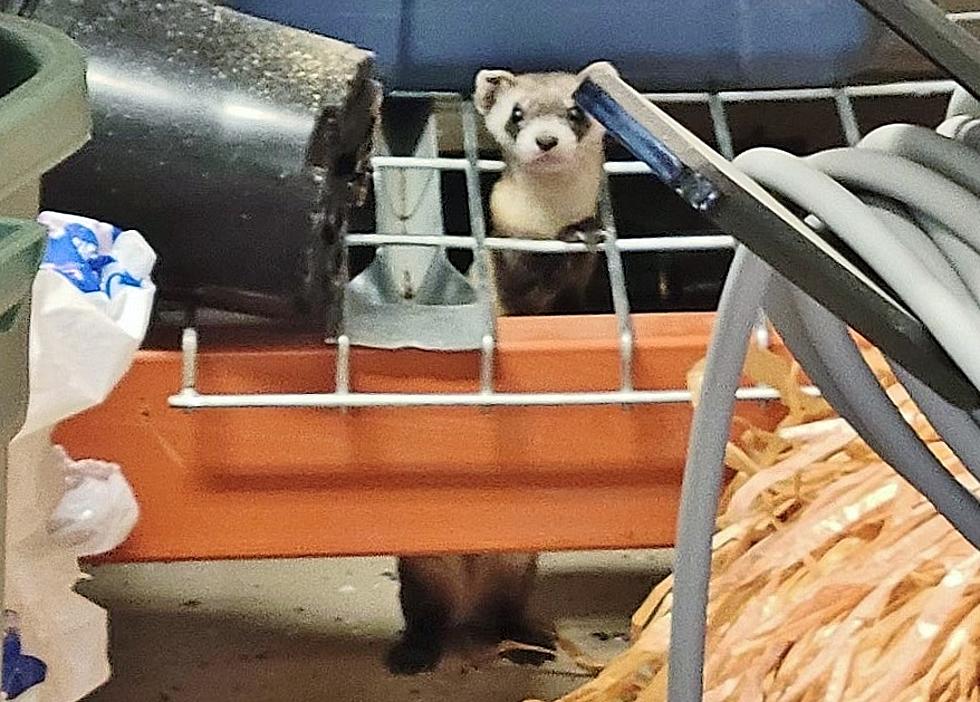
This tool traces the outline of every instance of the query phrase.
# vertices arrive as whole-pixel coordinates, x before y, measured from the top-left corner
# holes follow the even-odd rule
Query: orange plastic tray
[[[180,353],[145,350],[107,403],[64,424],[55,436],[74,456],[90,456],[120,462],[136,490],[143,512],[134,534],[108,560],[123,561],[532,549],[541,550],[663,546],[672,543],[691,409],[687,404],[630,407],[361,409],[357,410],[260,409],[184,411],[169,408],[166,399],[180,386]],[[517,318],[500,320],[496,389],[502,391],[561,391],[617,389],[619,361],[613,316],[569,318]],[[303,392],[332,390],[334,350],[314,343],[260,348],[229,344],[201,350],[198,387],[203,392]],[[354,349],[351,382],[356,391],[456,392],[477,390],[478,354]],[[705,352],[713,314],[658,314],[634,316],[636,332],[635,378],[637,389],[684,388],[686,372]],[[742,403],[739,413],[759,421],[775,422],[780,415],[776,403]]]

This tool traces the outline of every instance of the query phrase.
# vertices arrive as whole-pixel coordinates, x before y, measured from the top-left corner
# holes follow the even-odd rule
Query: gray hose
[[[904,158],[945,176],[954,182],[976,194],[980,193],[980,154],[965,144],[942,136],[925,127],[902,124],[894,124],[880,127],[867,134],[859,143],[858,147],[890,153]]]
[[[912,253],[938,282],[960,299],[963,304],[976,304],[980,297],[976,297],[957,272],[954,263],[948,259],[938,244],[912,221],[912,217],[898,203],[873,195],[862,195],[860,199],[868,205],[888,230],[906,249]],[[944,229],[945,234],[952,236],[948,231]],[[960,246],[967,246],[960,241]],[[980,286],[980,278],[976,279]]]
[[[809,338],[809,333],[805,323],[800,316],[792,297],[793,285],[777,274],[773,274],[767,294],[765,309],[781,337],[814,384],[821,390],[821,394],[845,420],[861,435],[866,428],[858,408],[852,407],[847,396],[840,392],[839,386],[830,369],[822,362]]]
[[[980,149],[980,119],[974,117],[964,116],[959,116],[948,119],[937,128],[937,133],[943,136],[954,139],[961,142],[975,150]]]
[[[744,248],[739,247],[723,292],[690,439],[679,512],[667,695],[671,702],[698,702],[702,699],[706,619],[713,533],[721,485],[724,454],[734,407],[734,399],[757,306],[764,298],[766,311],[796,357],[832,405],[876,451],[927,498],[966,539],[980,549],[980,502],[937,461],[893,405],[868,367],[845,325]],[[804,161],[772,149],[757,149],[740,155],[733,163],[761,184],[812,213],[811,221],[836,233],[882,277],[921,320],[975,385],[980,386],[980,235],[975,224],[980,221],[980,155],[966,147],[907,125],[878,129],[863,140],[860,149],[834,149]],[[980,427],[975,416],[953,407],[901,368],[893,366],[900,381],[975,476],[980,468]],[[950,103],[950,116],[980,113],[980,104],[963,92]],[[860,192],[866,204],[834,179]]]
[[[980,194],[980,153],[966,144],[940,135],[930,129],[904,124],[892,124],[876,129],[861,140],[859,147],[887,152],[907,159],[938,173],[973,193]],[[933,219],[918,212],[916,219],[942,249],[948,261],[970,289],[974,299],[980,301],[980,254],[972,250],[960,239]]]
[[[792,295],[792,299],[806,328],[810,343],[824,368],[835,378],[841,377],[835,388],[846,398],[845,407],[860,409],[860,433],[869,446],[933,504],[938,511],[975,547],[980,548],[980,502],[948,472],[922,442],[888,397],[867,365],[843,323],[797,289]],[[850,423],[855,419],[840,412]]]
[[[842,322],[798,291],[790,295],[809,340],[800,338],[794,350],[810,357],[810,366],[820,387],[832,393],[828,399],[882,457],[928,498],[971,543],[980,546],[980,503],[948,473],[920,441],[889,400],[865,363]],[[960,341],[971,336],[962,334],[963,312],[980,316],[975,305],[962,304],[898,241],[891,237],[875,214],[856,197],[824,175],[807,167],[801,160],[772,150],[751,150],[734,162],[764,185],[783,194],[831,228],[867,260],[875,262],[877,271],[932,328],[941,327],[947,336]],[[959,348],[965,356],[972,350],[975,371],[980,372],[980,347],[967,343]],[[844,372],[844,382],[837,381],[838,372]],[[815,354],[802,347],[811,345]]]
[[[972,116],[980,116],[980,102],[967,91],[958,85],[954,90],[947,107],[946,117],[950,118],[963,115]]]
[[[973,546],[980,547],[980,503],[948,472],[922,443],[889,399],[869,369],[843,323],[778,275],[771,281],[766,300],[766,311],[793,354],[833,407],[868,442],[869,446],[933,504]],[[965,412],[962,417],[973,424]]]
[[[901,202],[912,208],[923,212],[947,226],[975,249],[980,251],[980,231],[975,223],[980,222],[980,201],[968,190],[952,182],[940,174],[901,157],[868,149],[848,147],[828,150],[806,158],[806,162],[835,180],[854,189],[875,192]]]
[[[945,177],[976,195],[980,193],[980,153],[966,144],[943,136],[924,127],[900,124],[883,126],[873,131],[861,140],[859,147],[886,152],[912,161]],[[921,226],[940,246],[948,261],[970,289],[975,301],[980,299],[980,253],[973,251],[960,239],[934,219],[919,212],[914,215]]]
[[[980,343],[975,343],[975,334],[964,334],[964,327],[980,330],[980,310],[974,305],[966,305],[947,289],[882,225],[881,220],[856,197],[829,177],[811,168],[801,159],[773,149],[753,149],[737,157],[733,163],[764,186],[804,206],[819,204],[812,213],[835,232],[866,261],[873,261],[877,272],[924,322],[971,381],[980,387]],[[934,174],[901,158],[874,152],[853,150],[840,151],[841,158],[814,161],[833,170],[843,160],[847,161],[845,172],[862,180],[862,188],[875,191],[875,179],[850,162],[864,158],[898,161],[912,168]],[[964,190],[965,197],[975,201],[972,195]]]
[[[975,317],[980,299],[980,255],[977,248],[980,238],[976,221],[969,218],[980,212],[980,201],[965,188],[943,177],[942,173],[957,174],[957,178],[970,183],[970,178],[963,174],[980,167],[973,158],[960,149],[948,147],[952,142],[940,136],[929,138],[916,131],[900,130],[893,139],[887,135],[873,139],[870,143],[885,148],[890,144],[936,167],[935,171],[892,154],[876,153],[862,155],[859,149],[835,149],[807,159],[829,175],[852,186],[895,197],[911,206],[913,216],[943,253],[952,269],[970,291],[974,302],[947,310],[937,318],[915,310],[975,385],[978,379],[970,372],[968,356],[980,357],[977,343],[970,343],[968,335],[956,329],[980,329]],[[899,291],[905,301],[924,300],[928,291]],[[963,301],[959,287],[941,286]],[[875,261],[888,261],[883,251],[882,258],[864,258]],[[910,278],[908,282],[913,283],[919,278]],[[934,327],[938,319],[941,328]]]
[[[896,363],[889,360],[889,364],[899,381],[906,389],[916,404],[950,448],[974,477],[980,482],[980,428],[968,413],[952,405]]]
[[[680,502],[674,572],[675,576],[668,676],[668,695],[671,702],[702,702],[707,603],[711,564],[711,548],[722,481],[724,457],[734,409],[735,393],[739,383],[750,337],[770,278],[770,268],[743,247],[738,247],[720,301],[712,340],[707,357],[700,398],[692,424]]]
[[[958,276],[963,284],[968,288],[977,304],[980,304],[980,254],[969,245],[956,236],[950,229],[934,219],[920,212],[913,212],[913,217],[921,228],[938,247],[948,262],[949,266]]]
[[[886,461],[890,462],[946,516],[949,521],[975,545],[980,544],[980,505],[928,452],[889,401],[870,372],[842,323],[786,283],[755,255],[739,247],[722,295],[700,396],[692,427],[679,512],[668,680],[670,702],[696,702],[702,700],[706,614],[711,568],[711,545],[720,492],[725,448],[734,407],[734,400],[757,307],[765,298],[767,311],[798,359],[835,407]],[[844,367],[845,382],[839,383],[825,358]]]

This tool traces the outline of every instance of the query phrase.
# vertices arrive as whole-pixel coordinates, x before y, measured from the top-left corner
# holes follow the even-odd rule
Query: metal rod
[[[842,132],[849,146],[853,146],[857,145],[861,138],[861,132],[850,96],[844,90],[838,89],[834,89],[834,99],[836,104],[838,116],[842,128]]]
[[[394,90],[389,94],[394,98],[438,100],[444,100],[455,101],[464,99],[462,94],[452,91]]]
[[[601,251],[612,246],[622,252],[640,252],[722,250],[734,248],[734,239],[727,235],[706,234],[702,235],[688,235],[641,237],[602,242],[597,245]],[[476,241],[474,237],[458,235],[412,235],[361,233],[346,235],[346,245],[351,246],[378,246],[392,244],[431,246],[460,249],[476,249]],[[548,253],[584,252],[589,250],[586,243],[494,237],[486,237],[485,248],[489,250],[509,250]]]
[[[608,275],[614,310],[617,321],[620,362],[620,387],[623,392],[633,391],[633,364],[635,336],[630,313],[630,307],[622,259],[617,243],[617,233],[609,188],[608,178],[603,181],[599,205],[600,219],[605,230],[607,246],[605,248]]]
[[[759,309],[759,317],[753,329],[752,339],[758,348],[765,349],[769,348],[771,343],[771,336],[768,318],[764,310]]]
[[[467,196],[471,234],[475,242],[473,266],[476,272],[476,283],[479,296],[484,305],[487,317],[487,328],[481,342],[481,394],[487,395],[493,392],[493,356],[495,352],[496,326],[495,304],[496,296],[495,282],[489,274],[490,269],[488,262],[489,253],[486,247],[486,225],[484,216],[482,194],[478,166],[478,137],[475,107],[470,100],[459,105],[463,134],[463,143],[467,166],[465,171]]]
[[[197,373],[197,364],[198,338],[196,330],[192,327],[183,329],[181,346],[182,350],[182,390],[186,391],[189,390],[193,391],[196,387]]]
[[[948,79],[936,79],[938,80],[908,81],[879,85],[850,86],[843,89],[850,97],[879,97],[898,96],[927,97],[952,93],[956,86],[956,82]]]
[[[458,393],[436,394],[414,393],[352,393],[341,395],[335,393],[273,394],[254,393],[248,394],[176,394],[169,399],[170,406],[183,409],[316,408],[446,407],[534,407],[657,404],[675,404],[690,403],[692,396],[688,390],[634,390],[628,391],[546,393]],[[771,401],[779,399],[779,392],[770,388],[749,387],[740,389],[736,395],[738,399],[748,401]],[[811,387],[804,390],[812,396],[819,396],[819,391]]]
[[[371,160],[374,169],[424,169],[448,171],[465,171],[470,167],[470,162],[467,158],[451,157],[427,157],[376,155]],[[614,175],[646,174],[651,171],[646,164],[636,161],[609,161],[604,164],[604,168],[607,174]],[[504,161],[499,160],[478,158],[474,160],[477,172],[502,172],[505,167]]]
[[[450,157],[433,157],[425,158],[410,156],[400,156],[374,155],[371,160],[373,168],[429,169],[435,169],[447,171],[466,171],[470,164],[466,158]],[[479,172],[493,172],[502,171],[504,167],[503,161],[495,160],[478,159],[476,162]]]
[[[481,348],[480,371],[480,392],[484,395],[488,395],[494,392],[494,357],[495,343],[493,335],[487,334],[482,339]]]
[[[335,377],[335,392],[342,395],[350,393],[350,354],[351,344],[350,339],[346,334],[342,334],[337,339],[337,351]]]
[[[346,396],[350,390],[350,382],[351,346],[350,339],[346,334],[342,334],[337,337],[337,351],[335,361],[335,393],[339,396]],[[349,409],[345,407],[341,410],[346,413]]]
[[[716,93],[725,103],[736,102],[784,101],[833,99],[835,88],[814,87],[810,88],[795,88],[721,91]],[[859,86],[849,86],[844,89],[852,95],[860,94],[864,96],[913,95],[934,94],[938,92],[951,92],[954,86],[953,81],[941,79],[922,81],[902,81]],[[645,92],[644,97],[659,103],[708,103],[713,93],[704,91]],[[443,91],[393,91],[391,96],[420,99],[432,99],[455,102],[465,100],[465,96],[460,93]],[[980,21],[980,11],[965,11],[947,13],[947,18],[955,22]]]
[[[723,99],[719,94],[712,94],[709,99],[709,113],[712,121],[716,142],[722,155],[729,160],[733,159],[735,155],[732,136]]]
[[[951,21],[958,23],[963,22],[975,22],[980,21],[980,11],[960,11],[956,12],[950,12],[946,13],[946,17]]]
[[[609,161],[604,164],[604,170],[607,175],[644,175],[650,173],[651,169],[645,163],[627,160],[625,161]]]
[[[827,99],[833,99],[836,88],[824,87],[800,88],[753,90],[731,90],[714,93],[700,92],[646,93],[644,97],[654,102],[665,103],[708,103],[713,95],[717,95],[724,103],[751,102],[809,101]],[[927,96],[952,92],[955,87],[955,82],[947,79],[905,81],[843,87],[844,91],[853,97],[907,96]]]

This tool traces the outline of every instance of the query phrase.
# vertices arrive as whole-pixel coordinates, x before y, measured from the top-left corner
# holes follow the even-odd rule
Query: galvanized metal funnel
[[[489,306],[482,301],[469,280],[449,262],[444,247],[392,244],[379,247],[371,264],[347,285],[344,306],[344,331],[354,345],[385,348],[410,347],[435,350],[477,350],[491,323]],[[438,235],[444,233],[440,177],[437,169],[377,169],[374,174],[377,231],[407,235]],[[425,158],[438,156],[438,132],[431,104],[393,99],[386,103],[382,123],[384,133],[378,144],[378,152],[390,155],[409,155]]]

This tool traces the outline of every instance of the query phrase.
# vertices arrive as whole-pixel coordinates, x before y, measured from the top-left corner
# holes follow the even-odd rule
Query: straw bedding
[[[779,388],[788,414],[773,432],[741,423],[725,457],[733,476],[723,496],[714,541],[704,699],[709,702],[759,701],[934,702],[980,699],[980,556],[919,494],[883,463],[823,401],[803,393],[798,368],[783,356],[753,348],[745,370],[750,377]],[[671,612],[671,579],[659,583],[632,618],[632,647],[610,662],[599,675],[558,702],[660,702],[666,699],[666,668]],[[892,400],[941,461],[975,494],[980,487],[943,444],[875,351],[866,355]],[[701,376],[701,364],[689,373],[688,384],[697,391]]]

